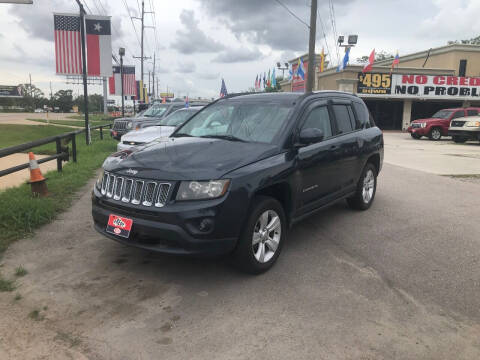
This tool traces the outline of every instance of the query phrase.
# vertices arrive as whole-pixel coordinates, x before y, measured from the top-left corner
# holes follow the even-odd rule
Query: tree
[[[89,113],[94,112],[102,112],[103,110],[103,96],[98,94],[93,94],[88,96],[88,105]],[[84,103],[84,97],[85,96],[81,95],[74,99],[74,104],[78,106],[80,112],[84,113],[85,112]]]
[[[448,41],[447,43],[448,45],[457,44],[465,44],[480,45],[480,36],[476,36],[476,37],[469,39],[460,40]]]
[[[71,111],[73,105],[73,101],[72,90],[59,90],[54,94],[53,99],[53,106],[55,107],[59,107],[59,109],[63,112],[70,112],[70,109]]]
[[[380,51],[375,53],[375,61],[379,61],[393,59],[394,57],[394,55],[383,50]],[[368,63],[369,59],[369,55],[365,55],[361,57],[356,59],[358,63],[364,63],[364,64]]]

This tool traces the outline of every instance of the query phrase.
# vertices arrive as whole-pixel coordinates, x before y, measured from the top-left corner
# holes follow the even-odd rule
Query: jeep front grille
[[[163,207],[167,202],[171,185],[170,183],[139,179],[135,179],[122,176],[117,176],[113,174],[105,172],[102,181],[101,190],[101,194],[114,200],[149,207],[153,205],[156,207]]]
[[[127,123],[131,120],[115,120],[114,122],[113,129],[116,130],[125,130],[127,127]]]
[[[412,123],[412,128],[421,128],[421,123]]]
[[[451,126],[456,127],[463,127],[466,121],[455,121],[457,120],[451,122]]]

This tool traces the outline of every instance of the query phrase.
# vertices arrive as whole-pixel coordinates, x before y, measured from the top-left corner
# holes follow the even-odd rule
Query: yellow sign
[[[391,94],[391,74],[383,73],[385,74],[375,73],[359,73],[358,76],[357,94]]]

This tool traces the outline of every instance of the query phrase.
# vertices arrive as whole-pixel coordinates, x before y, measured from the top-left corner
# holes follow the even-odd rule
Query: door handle
[[[335,150],[339,148],[339,146],[337,145],[331,145],[330,148],[330,150]]]

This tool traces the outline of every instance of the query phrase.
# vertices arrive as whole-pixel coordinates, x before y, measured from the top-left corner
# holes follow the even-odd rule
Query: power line
[[[279,0],[274,0],[284,8],[294,17],[308,28],[310,28],[310,26],[298,16],[292,11],[284,4]]]
[[[337,38],[338,38],[337,33],[336,26],[334,9],[332,0],[329,0],[329,11],[332,27],[332,34],[334,38],[334,41],[337,58],[337,62],[339,65],[340,61],[340,55],[339,53],[338,46],[336,46]]]
[[[327,51],[331,58],[332,54],[330,52],[326,35],[324,24],[319,11],[318,12],[318,8],[317,10],[317,14],[320,21],[320,23],[322,30],[324,41],[325,45],[327,49]]]
[[[141,43],[139,38],[138,35],[136,28],[134,24],[133,19],[131,15],[130,10],[127,5],[126,0],[123,0],[123,3],[126,9],[132,24],[132,26],[134,30],[137,40],[140,46]]]

